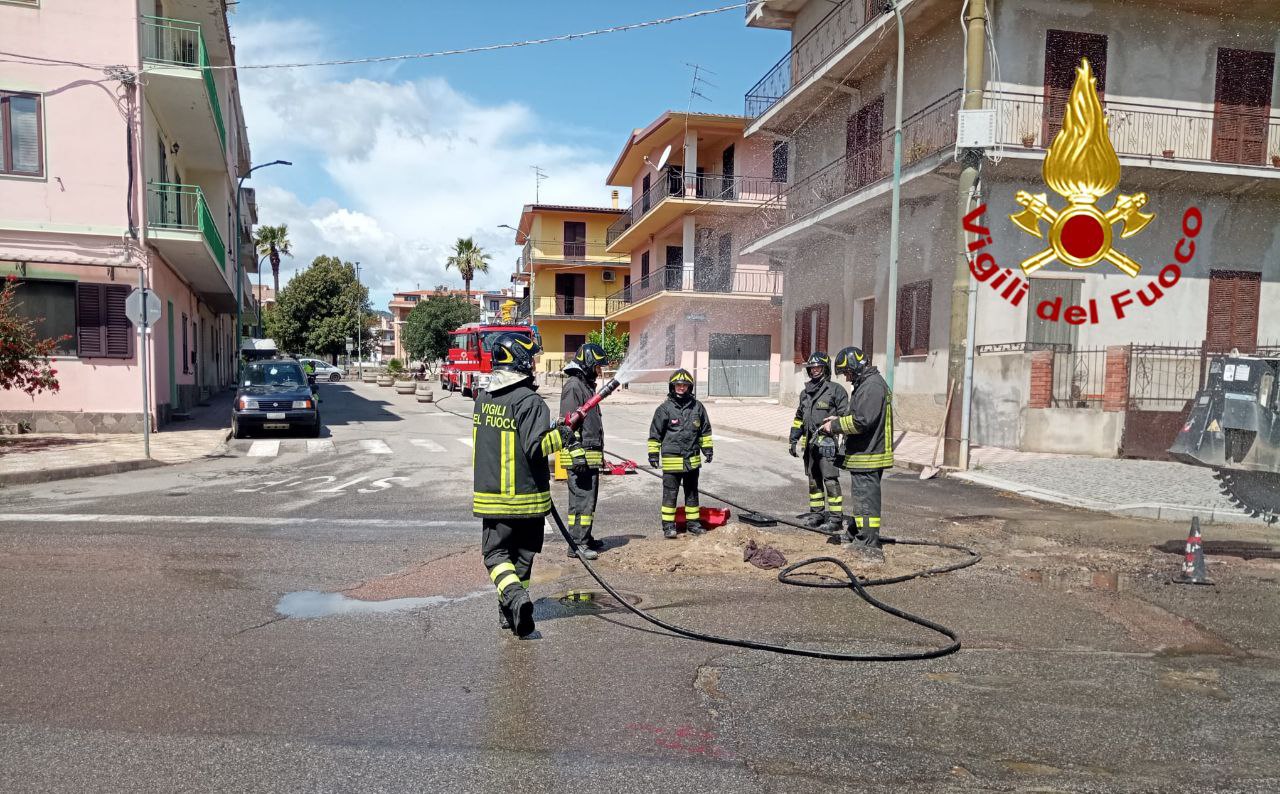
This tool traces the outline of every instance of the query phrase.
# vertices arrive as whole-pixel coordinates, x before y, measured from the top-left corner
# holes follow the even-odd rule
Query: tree
[[[378,325],[377,317],[370,309],[367,289],[357,281],[354,264],[328,256],[319,256],[307,268],[294,277],[278,295],[276,305],[264,313],[264,322],[268,332],[282,351],[310,353],[329,356],[332,362],[344,351],[347,340],[356,340],[358,326],[362,343],[360,353],[361,357],[371,353],[376,343],[373,331]]]
[[[467,296],[470,297],[470,286],[472,281],[477,273],[487,273],[490,255],[484,252],[482,248],[475,245],[473,238],[459,238],[455,244],[454,255],[449,257],[446,262],[446,270],[452,267],[457,270],[463,279]]]
[[[11,275],[5,281],[0,293],[0,390],[20,390],[33,397],[44,390],[55,394],[60,388],[56,370],[52,368],[49,358],[56,353],[57,344],[70,338],[66,336],[59,339],[40,339],[34,321],[17,313],[16,301],[19,284],[16,277]]]
[[[450,333],[465,324],[477,322],[480,317],[480,310],[477,305],[460,296],[443,294],[445,287],[440,287],[440,293],[418,303],[408,316],[402,330],[405,350],[411,359],[433,361],[444,359],[450,346]]]
[[[273,287],[275,294],[279,295],[279,273],[282,255],[292,257],[291,248],[291,242],[288,237],[287,223],[276,226],[260,226],[255,233],[254,242],[258,257],[269,256],[273,274]]]
[[[603,338],[599,330],[591,331],[587,336],[587,342],[601,345],[604,349],[610,362],[615,366],[620,365],[625,358],[628,352],[630,337],[629,333],[618,333],[616,323],[605,323]]]

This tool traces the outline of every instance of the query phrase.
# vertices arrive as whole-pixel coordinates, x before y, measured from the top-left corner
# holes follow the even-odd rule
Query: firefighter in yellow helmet
[[[839,455],[838,440],[824,426],[825,420],[846,412],[848,400],[844,387],[832,381],[831,358],[824,352],[815,352],[805,361],[805,369],[810,378],[800,395],[791,431],[789,452],[794,457],[802,457],[809,490],[809,513],[805,520],[808,526],[815,528],[826,524],[829,532],[840,532],[843,519],[843,501],[837,465]]]
[[[712,429],[705,407],[696,399],[694,378],[687,370],[679,369],[669,378],[669,398],[657,408],[652,419],[648,442],[648,461],[651,468],[661,467],[663,474],[663,490],[661,514],[663,534],[668,539],[677,537],[676,515],[679,490],[683,486],[685,497],[684,513],[688,532],[695,535],[703,533],[700,510],[699,473],[703,463],[710,463],[714,456]]]
[[[883,559],[880,537],[881,527],[881,482],[884,470],[893,467],[892,395],[886,382],[861,349],[851,346],[840,350],[835,361],[835,370],[851,383],[851,394],[847,413],[829,418],[825,424],[829,431],[843,433],[845,438],[844,453],[839,465],[851,474],[850,517],[844,540],[855,543],[867,556]]]
[[[499,336],[492,349],[493,375],[488,386],[477,395],[473,417],[473,513],[482,520],[482,549],[484,563],[499,594],[500,625],[522,638],[534,632],[533,605],[527,594],[534,558],[542,549],[545,517],[552,509],[548,456],[560,452],[573,430],[551,422],[550,411],[533,384],[534,358],[541,350],[537,342],[523,334],[512,332]]]

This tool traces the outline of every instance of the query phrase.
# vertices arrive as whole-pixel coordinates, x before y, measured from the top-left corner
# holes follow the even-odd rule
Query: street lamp
[[[536,309],[535,296],[535,276],[532,261],[532,250],[530,245],[529,274],[528,299],[529,299],[529,320],[531,327],[534,323],[534,314]],[[507,224],[501,224],[497,227],[511,230],[525,237],[523,245],[529,245],[531,241],[528,233],[522,230]]]
[[[235,213],[234,217],[235,235],[234,253],[236,268],[236,342],[235,355],[239,357],[242,341],[242,327],[243,275],[241,261],[241,197],[244,181],[250,177],[254,171],[267,167],[277,165],[291,166],[292,162],[281,160],[276,160],[271,162],[252,167],[238,180],[235,198]]]
[[[362,306],[357,305],[355,313],[357,336],[356,350],[357,360],[357,369],[360,374],[360,378],[362,381],[363,363],[362,338],[362,321],[361,312]],[[356,300],[359,301],[360,274],[361,262],[354,262],[357,280]]]
[[[904,27],[900,0],[888,0],[885,6],[885,12],[891,11],[896,15],[898,42],[895,81],[896,95],[893,151],[893,167],[889,250],[886,349],[886,356],[884,377],[891,393],[893,388],[895,374],[897,290],[899,270],[899,252],[903,130],[902,125],[904,62]]]
[[[257,269],[259,278],[258,281],[258,288],[256,305],[257,313],[257,334],[260,339],[263,334],[261,314],[263,289],[262,280],[262,276],[263,264],[270,255],[269,253],[258,259]]]

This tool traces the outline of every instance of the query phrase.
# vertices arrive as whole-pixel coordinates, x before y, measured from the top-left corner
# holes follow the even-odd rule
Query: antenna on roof
[[[715,73],[703,67],[699,64],[687,62],[685,65],[693,69],[693,73],[689,99],[689,109],[691,109],[694,98],[696,97],[708,102],[713,101],[700,90],[705,86],[711,88],[719,87],[702,77],[703,74],[715,75]]]
[[[540,203],[540,186],[542,181],[548,178],[548,175],[540,167],[535,165],[530,167],[535,171],[535,203]]]

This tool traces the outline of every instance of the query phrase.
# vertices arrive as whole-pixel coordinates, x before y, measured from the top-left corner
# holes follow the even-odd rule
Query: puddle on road
[[[276,612],[290,618],[316,618],[343,615],[387,613],[409,610],[467,600],[481,595],[492,594],[492,590],[483,590],[456,597],[435,595],[426,597],[401,598],[378,601],[368,601],[351,598],[341,593],[313,591],[299,591],[285,594],[276,605]]]

